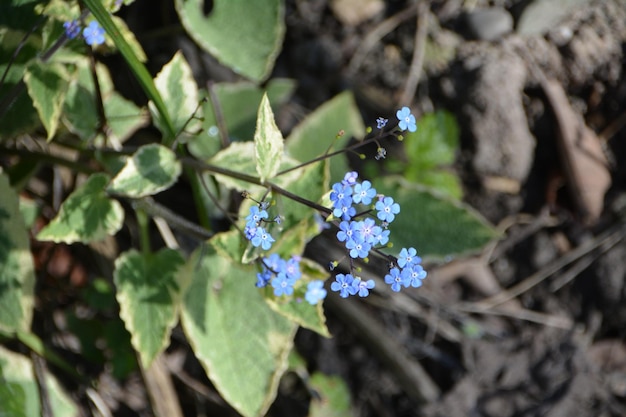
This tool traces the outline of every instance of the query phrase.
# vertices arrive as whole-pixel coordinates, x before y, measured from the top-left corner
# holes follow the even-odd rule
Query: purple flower
[[[378,130],[379,129],[381,129],[385,127],[388,121],[389,120],[381,117],[378,117],[376,120]]]
[[[348,186],[356,184],[357,178],[358,178],[358,174],[355,170],[350,172],[346,173],[342,182],[343,185],[348,185]]]

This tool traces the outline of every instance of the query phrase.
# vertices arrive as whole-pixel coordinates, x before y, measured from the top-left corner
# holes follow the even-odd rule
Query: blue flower
[[[310,282],[307,286],[307,290],[305,296],[306,301],[312,305],[316,305],[317,304],[326,297],[327,293],[326,289],[324,289],[323,285],[323,281],[317,280]]]
[[[352,204],[352,193],[353,191],[351,186],[338,183],[333,185],[332,190],[330,194],[330,198],[332,205],[334,209],[333,213],[336,217],[340,217],[343,215],[344,211],[349,210]]]
[[[399,255],[397,263],[399,267],[403,268],[405,267],[409,267],[415,264],[419,264],[421,262],[421,258],[418,256],[415,248],[412,247],[407,250],[406,247],[402,249]]]
[[[372,200],[376,195],[376,189],[372,188],[369,181],[365,180],[360,184],[355,184],[352,196],[353,203],[361,203],[366,205],[370,204]]]
[[[382,221],[390,223],[394,220],[396,214],[400,213],[400,206],[394,202],[393,198],[389,197],[384,197],[383,201],[378,201],[375,206],[375,209],[378,211],[377,216]]]
[[[337,239],[342,242],[353,239],[354,233],[355,233],[354,228],[357,224],[357,222],[342,221],[339,226],[341,230],[337,234]]]
[[[71,20],[73,21],[64,22],[63,27],[64,27],[67,38],[71,39],[75,39],[79,35],[81,31],[81,27],[79,22],[76,20]]]
[[[370,244],[366,242],[361,240],[357,241],[353,240],[347,240],[346,243],[346,248],[350,250],[350,256],[355,259],[357,258],[361,258],[363,259],[367,257],[371,248]]]
[[[255,227],[246,226],[244,230],[244,232],[246,239],[251,240],[255,237],[257,230],[257,228]]]
[[[281,258],[278,254],[274,253],[268,257],[264,257],[262,260],[263,267],[269,269],[275,273],[284,272],[286,271],[286,261]]]
[[[250,210],[250,214],[245,218],[247,227],[256,227],[261,223],[261,219],[268,219],[268,214],[266,210],[260,210],[258,206],[251,206],[249,212]]]
[[[360,277],[356,277],[353,284],[357,289],[357,292],[360,297],[367,297],[369,294],[369,290],[374,288],[376,283],[372,280],[363,281]]]
[[[378,117],[376,120],[378,130],[379,129],[381,129],[385,127],[388,121],[389,120],[381,117]]]
[[[356,184],[357,178],[358,178],[358,174],[355,170],[350,172],[346,173],[342,182],[343,185],[348,185],[348,186]]]
[[[274,296],[288,295],[288,296],[293,294],[293,286],[295,282],[294,278],[289,278],[284,272],[279,272],[276,277],[272,279],[271,284],[274,289]]]
[[[331,284],[331,290],[336,292],[340,292],[340,296],[343,298],[346,298],[351,295],[355,295],[358,289],[353,285],[354,277],[350,274],[337,274],[336,278],[335,276],[336,281]]]
[[[384,230],[379,226],[375,226],[373,229],[373,238],[372,245],[384,245],[388,244],[390,231],[388,230]]]
[[[336,209],[333,211],[333,215],[340,218],[345,221],[349,221],[350,219],[356,215],[356,210],[354,207],[350,206],[344,206],[340,209]]]
[[[414,132],[417,130],[416,121],[415,117],[411,113],[409,108],[405,106],[401,109],[397,111],[396,116],[399,120],[399,124],[398,125],[402,131],[407,130],[407,128],[410,132]]]
[[[271,248],[271,244],[275,241],[269,233],[262,227],[257,227],[255,235],[251,240],[252,245],[255,247],[261,246],[263,250],[268,250]]]
[[[105,32],[103,28],[99,24],[97,21],[91,21],[87,27],[83,29],[83,36],[87,44],[91,46],[97,46],[105,42],[105,38],[104,36]]]
[[[420,287],[422,284],[422,280],[427,277],[427,273],[420,264],[415,264],[410,267],[403,269],[402,273],[406,276],[407,282],[405,283],[405,287],[409,286],[416,288]]]
[[[355,222],[354,231],[354,238],[357,240],[362,240],[372,245],[375,243],[374,234],[374,229],[381,227],[376,226],[374,220],[370,218],[367,218],[362,221]]]
[[[300,262],[299,264],[300,257],[296,257],[294,256],[285,263],[284,271],[287,276],[294,279],[295,280],[299,279],[301,277]]]
[[[264,269],[264,271],[262,272],[257,273],[257,280],[256,287],[261,288],[267,286],[270,281],[272,277],[272,273],[269,269]]]
[[[398,268],[392,268],[389,272],[384,278],[385,282],[391,286],[392,291],[396,292],[400,291],[403,285],[406,287],[405,283],[407,282],[405,277],[402,276]]]

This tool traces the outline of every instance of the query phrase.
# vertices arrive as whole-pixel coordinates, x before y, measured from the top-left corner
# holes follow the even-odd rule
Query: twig
[[[41,357],[33,351],[30,351],[30,355],[34,370],[34,374],[39,394],[41,410],[41,417],[52,417],[54,416],[50,401],[50,397],[46,381],[46,369],[45,362],[42,357]]]
[[[348,66],[347,73],[349,75],[353,75],[357,72],[365,58],[370,51],[382,38],[393,30],[404,21],[412,18],[417,11],[418,5],[414,3],[406,9],[401,11],[382,22],[367,35],[363,40],[361,44],[352,57]]]
[[[418,4],[416,28],[413,54],[408,76],[402,93],[399,100],[398,105],[407,105],[412,102],[415,95],[420,76],[421,75],[425,52],[425,45],[428,27],[428,6],[425,0],[421,0]]]
[[[326,299],[326,305],[336,312],[337,316],[346,322],[364,342],[390,370],[404,390],[410,397],[419,402],[431,402],[436,400],[440,394],[439,388],[421,366],[408,352],[403,345],[397,342],[375,318],[355,301],[340,299],[338,294],[330,292]]]
[[[467,311],[472,310],[476,312],[489,310],[514,298],[529,290],[563,268],[581,258],[597,248],[607,245],[611,246],[624,239],[624,226],[620,224],[608,230],[594,239],[581,245],[563,256],[550,263],[515,286],[496,295],[478,302],[458,304],[460,308]]]

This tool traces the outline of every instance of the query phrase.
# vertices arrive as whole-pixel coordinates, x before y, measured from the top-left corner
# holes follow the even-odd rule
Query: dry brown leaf
[[[557,81],[548,79],[541,79],[542,86],[557,120],[558,130],[558,144],[560,151],[561,161],[564,168],[567,182],[573,200],[581,214],[586,224],[594,224],[602,212],[604,203],[604,196],[611,183],[611,178],[608,168],[608,161],[602,150],[600,141],[596,134],[586,126],[582,118],[571,106],[563,88]]]

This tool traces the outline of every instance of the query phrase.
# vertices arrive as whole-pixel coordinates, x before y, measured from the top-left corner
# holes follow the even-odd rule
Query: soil
[[[302,116],[343,90],[353,90],[365,122],[392,115],[400,105],[409,105],[417,115],[443,108],[455,114],[461,131],[461,146],[454,169],[463,181],[464,200],[504,233],[502,238],[479,254],[441,264],[429,264],[425,286],[398,297],[382,292],[363,300],[327,301],[328,325],[334,338],[326,339],[301,329],[296,338],[297,349],[310,365],[308,370],[341,376],[350,387],[354,417],[395,416],[459,417],[474,416],[626,416],[626,249],[624,220],[626,170],[619,161],[626,160],[626,9],[620,0],[582,2],[554,25],[537,35],[520,35],[515,27],[533,0],[431,0],[418,7],[405,0],[381,2],[378,11],[364,17],[347,16],[330,0],[288,0],[286,11],[287,35],[273,75],[297,80],[297,91],[279,115],[280,127],[287,133]],[[154,72],[180,47],[190,62],[205,62],[193,68],[200,82],[232,80],[237,77],[203,55],[183,34],[144,43],[142,37],[158,26],[176,23],[176,14],[163,2],[140,0],[121,13],[144,45]],[[590,131],[605,155],[610,184],[589,186],[575,175],[576,169],[563,159],[564,125],[558,121],[565,108]],[[306,416],[311,395],[305,384],[287,375],[269,416]],[[117,383],[106,379],[118,405],[115,415],[143,415],[140,405],[147,395],[135,377],[113,390]],[[211,389],[188,350],[182,365],[189,375],[206,384],[209,393],[203,398],[206,415],[227,416],[237,415]],[[420,16],[429,24],[425,33],[428,48],[415,92],[406,89]],[[506,17],[487,35],[472,27],[472,12],[487,7]],[[185,412],[195,416],[197,398],[184,381],[174,379]],[[386,20],[396,16],[396,25],[364,51],[362,41]],[[114,72],[119,89],[131,98],[137,91],[123,71]],[[565,94],[565,104],[555,105],[544,81],[554,81]],[[580,191],[601,191],[591,206],[576,201]],[[316,245],[326,245],[321,236],[306,252],[314,257]],[[175,333],[173,353],[182,345]],[[587,171],[587,176],[603,176],[601,171]],[[120,63],[109,57],[106,62],[114,68]],[[411,102],[398,102],[408,92]],[[362,328],[377,329],[372,335]],[[514,27],[507,28],[506,15]]]

